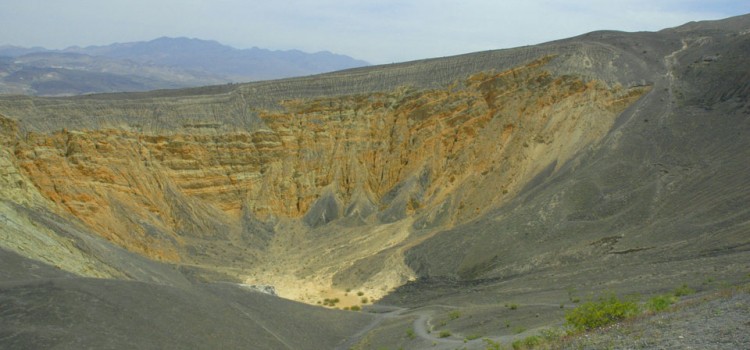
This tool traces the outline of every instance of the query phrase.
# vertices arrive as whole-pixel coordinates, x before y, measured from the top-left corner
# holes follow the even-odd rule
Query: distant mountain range
[[[196,39],[164,37],[145,42],[118,43],[104,46],[72,47],[61,50],[50,50],[40,47],[28,48],[13,46],[0,46],[0,93],[52,96],[59,95],[73,95],[102,92],[140,91],[275,79],[328,72],[369,65],[369,63],[346,56],[328,52],[306,53],[298,50],[276,51],[258,48],[238,49],[212,41]]]

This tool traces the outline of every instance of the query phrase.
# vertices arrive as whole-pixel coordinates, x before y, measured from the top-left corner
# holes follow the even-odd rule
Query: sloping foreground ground
[[[750,289],[747,285],[739,290],[730,290],[690,299],[676,306],[674,310],[615,325],[568,340],[558,346],[562,349],[739,349],[750,349]]]
[[[0,255],[0,344],[7,349],[79,349],[83,348],[150,349],[209,349],[220,348],[243,349],[331,349],[369,322],[370,316],[360,313],[333,311],[288,301],[266,294],[244,290],[232,284],[188,285],[180,286],[143,282],[79,277],[42,263],[24,258],[1,249]]]
[[[380,308],[384,313],[377,326],[364,335],[349,343],[352,349],[483,349],[494,350],[607,349],[746,349],[750,343],[750,290],[747,284],[729,288],[720,284],[706,283],[707,291],[688,296],[668,309],[659,312],[645,311],[631,318],[589,331],[567,334],[568,328],[542,320],[534,312],[544,312],[546,305],[513,304],[513,309],[506,307],[488,307],[462,308],[446,305],[440,305],[409,309]],[[531,332],[524,329],[534,322],[546,325],[542,330]],[[516,315],[525,313],[523,309],[534,309],[521,318]],[[487,318],[486,314],[492,314],[496,318]],[[570,310],[567,306],[559,314]]]

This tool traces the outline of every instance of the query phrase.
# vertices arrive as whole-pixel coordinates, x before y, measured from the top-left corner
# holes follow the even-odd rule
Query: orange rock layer
[[[393,196],[406,196],[403,215],[427,215],[441,206],[451,207],[443,226],[471,219],[490,206],[500,204],[543,169],[560,164],[607,133],[617,115],[646,91],[647,87],[624,88],[571,76],[553,76],[543,69],[548,58],[509,71],[480,73],[441,89],[419,91],[405,87],[389,92],[282,102],[283,111],[258,111],[266,126],[256,129],[223,134],[214,133],[158,135],[119,130],[65,130],[52,134],[29,134],[13,146],[20,166],[43,194],[105,237],[132,250],[160,259],[176,261],[186,257],[181,248],[187,238],[216,236],[241,230],[241,219],[249,215],[265,220],[272,218],[298,218],[304,216],[322,195],[331,194],[339,205],[335,216],[342,216],[345,208],[356,201],[368,201],[381,211],[391,208]],[[414,184],[420,190],[409,190],[405,184]]]

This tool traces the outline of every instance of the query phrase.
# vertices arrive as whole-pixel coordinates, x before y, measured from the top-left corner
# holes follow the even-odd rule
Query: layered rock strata
[[[140,132],[134,127],[64,130],[48,133],[11,131],[17,141],[6,140],[24,175],[31,179],[42,195],[104,237],[124,247],[156,259],[185,263],[200,261],[198,253],[220,256],[223,248],[245,253],[236,266],[262,257],[273,239],[273,225],[280,220],[299,219],[312,229],[335,221],[344,226],[370,226],[414,219],[413,230],[433,230],[462,223],[503,202],[540,173],[549,172],[605,135],[610,129],[617,115],[649,89],[646,85],[626,88],[572,75],[554,75],[544,68],[555,57],[547,56],[507,71],[479,73],[441,88],[419,90],[407,86],[380,93],[280,101],[281,109],[253,109],[247,113],[259,117],[252,127],[227,132],[210,123],[195,123],[189,132]],[[215,252],[204,250],[204,242],[231,242]],[[407,234],[402,241],[414,240]]]

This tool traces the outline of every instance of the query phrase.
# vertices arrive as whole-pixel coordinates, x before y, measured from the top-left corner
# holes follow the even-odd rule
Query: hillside
[[[750,243],[750,102],[750,15],[718,21],[693,23],[652,33],[595,32],[542,45],[355,69],[299,78],[187,89],[56,98],[0,96],[0,207],[3,262],[19,273],[0,292],[3,298],[35,304],[23,289],[44,282],[51,294],[86,288],[96,297],[109,285],[145,311],[152,307],[140,297],[149,293],[164,295],[163,307],[180,310],[187,305],[202,305],[188,320],[198,327],[221,307],[238,319],[289,324],[315,334],[318,347],[389,346],[454,348],[463,344],[458,334],[479,333],[502,341],[562,323],[562,315],[573,299],[604,292],[655,294],[682,284],[699,286],[708,279],[734,284],[747,281]],[[279,296],[314,305],[338,298],[337,307],[364,306],[376,301],[383,315],[333,311],[277,299],[246,300],[245,292],[216,282],[273,285]],[[304,348],[298,337],[262,322],[246,334],[271,334],[284,345],[268,340],[268,348]],[[456,335],[438,341],[422,333],[417,339],[402,338],[411,323],[418,334],[426,325],[451,328]],[[27,309],[18,309],[13,340],[24,339],[23,327],[39,322]],[[102,326],[142,335],[146,331],[118,318]],[[264,302],[290,311],[270,320]],[[454,324],[445,320],[449,309],[466,316]],[[73,311],[92,301],[64,300]],[[58,268],[29,269],[38,259]],[[90,314],[92,321],[108,317],[106,312]],[[231,348],[245,339],[226,338]],[[152,333],[144,340],[167,341]],[[313,313],[330,324],[303,316]],[[480,340],[464,346],[480,349]],[[84,280],[81,288],[67,279]]]

